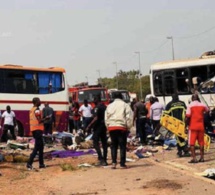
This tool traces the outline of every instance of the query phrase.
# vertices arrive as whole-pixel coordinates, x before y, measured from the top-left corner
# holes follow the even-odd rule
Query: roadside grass
[[[68,163],[63,163],[59,165],[61,167],[62,171],[74,171],[78,169],[72,165]]]

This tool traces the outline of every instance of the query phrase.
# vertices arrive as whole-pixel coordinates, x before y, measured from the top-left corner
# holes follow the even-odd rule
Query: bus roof
[[[214,56],[212,57],[204,58],[188,59],[178,60],[162,62],[156,63],[152,65],[151,66],[151,70],[160,70],[164,69],[181,68],[191,66],[208,65],[214,65],[215,63],[215,58]]]
[[[25,70],[36,71],[40,71],[55,72],[65,72],[65,69],[64,69],[60,67],[51,67],[47,68],[35,67],[26,66],[18,65],[6,64],[4,65],[0,65],[0,69],[6,69]]]

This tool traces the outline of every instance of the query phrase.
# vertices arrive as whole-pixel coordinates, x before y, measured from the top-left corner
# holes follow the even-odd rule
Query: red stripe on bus
[[[17,100],[0,100],[0,103],[9,103],[7,104],[12,103],[12,104],[15,103],[13,104],[17,103],[30,104],[32,104],[32,101],[27,101],[19,100],[21,101]],[[52,104],[56,104],[54,105],[58,104],[62,105],[66,105],[69,103],[67,102],[52,101],[41,101],[41,103],[49,102],[47,103]]]

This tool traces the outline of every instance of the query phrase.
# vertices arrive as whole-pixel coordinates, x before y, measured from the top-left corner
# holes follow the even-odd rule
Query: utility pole
[[[88,76],[85,76],[87,83],[88,85]]]
[[[141,67],[140,56],[140,52],[138,51],[136,52],[134,52],[138,55],[139,59],[139,75],[140,89],[140,97],[141,101],[143,97],[142,87],[142,83],[141,76],[142,76],[141,71]]]
[[[97,71],[99,75],[98,81],[100,81],[97,83],[102,85],[101,77],[100,72],[100,70],[97,70]]]
[[[113,63],[116,67],[116,88],[119,89],[118,76],[118,71],[117,62],[113,62]]]
[[[166,38],[171,40],[172,48],[172,59],[175,60],[174,49],[173,37],[171,36],[170,36]]]

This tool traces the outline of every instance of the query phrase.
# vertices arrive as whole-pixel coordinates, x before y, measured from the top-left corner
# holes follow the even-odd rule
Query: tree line
[[[150,88],[150,80],[149,75],[147,75],[143,76],[139,74],[139,71],[134,70],[126,71],[128,72],[120,70],[116,76],[112,78],[106,78],[108,77],[98,79],[98,83],[99,83],[103,86],[109,89],[113,89],[118,87],[119,90],[127,90],[130,92],[140,95],[140,79],[141,77],[142,89],[143,97],[147,96],[146,95],[151,93]]]

